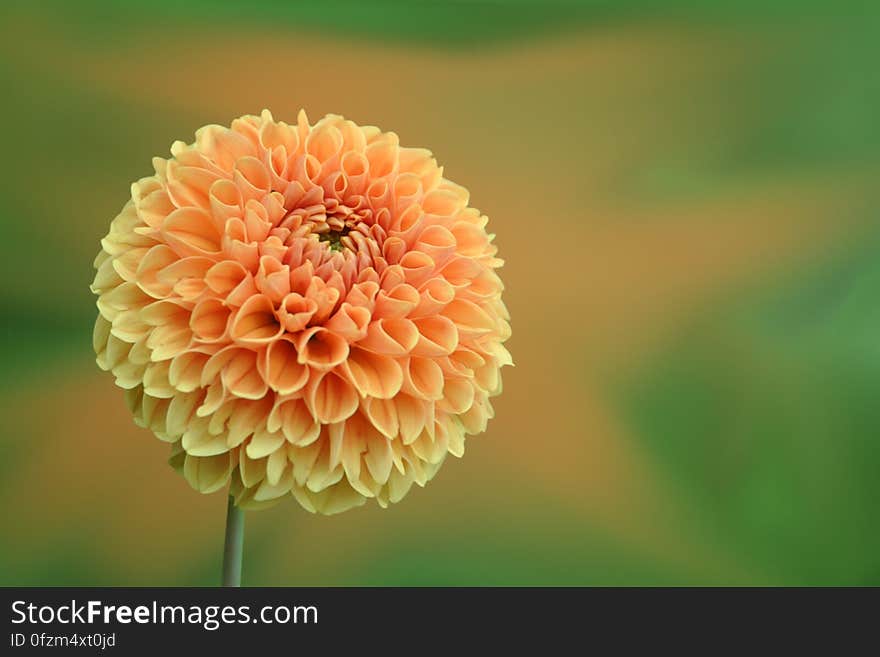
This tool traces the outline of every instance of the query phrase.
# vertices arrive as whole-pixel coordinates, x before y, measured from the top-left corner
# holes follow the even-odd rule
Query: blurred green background
[[[518,366],[509,370],[488,433],[470,440],[463,460],[450,459],[433,482],[388,511],[369,506],[332,518],[309,515],[292,501],[247,517],[245,585],[580,584],[880,584],[880,98],[878,10],[815,3],[693,2],[458,1],[446,2],[267,1],[231,4],[162,0],[140,3],[80,2],[4,2],[0,14],[0,115],[2,119],[0,285],[5,335],[0,362],[0,504],[4,518],[0,548],[0,585],[213,585],[219,578],[225,495],[200,496],[165,465],[167,446],[133,425],[114,381],[94,365],[90,336],[96,309],[88,287],[99,240],[128,196],[130,182],[151,172],[150,160],[201,126],[270,108],[278,119],[292,121],[301,106],[315,119],[329,111],[398,132],[404,145],[431,147],[451,178],[467,186],[498,236],[514,329],[510,345]]]

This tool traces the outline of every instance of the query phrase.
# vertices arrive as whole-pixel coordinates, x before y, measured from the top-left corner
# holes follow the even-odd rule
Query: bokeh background
[[[134,426],[111,377],[94,366],[90,337],[96,309],[88,288],[98,241],[127,198],[131,181],[151,172],[150,159],[201,127],[267,108],[290,122],[303,106],[315,120],[328,111],[397,131],[405,145],[431,147],[451,178],[466,185],[498,236],[514,329],[510,346],[515,358],[487,434],[470,440],[463,460],[450,459],[432,483],[389,510],[369,506],[335,517],[311,516],[292,501],[247,517],[245,585],[880,584],[880,92],[877,11],[805,3],[642,1],[622,3],[539,0],[437,2],[330,0],[241,2],[4,2],[0,14],[0,176],[0,292],[4,332],[0,362],[0,585],[213,585],[219,577],[225,494],[199,496],[165,464],[167,446]]]

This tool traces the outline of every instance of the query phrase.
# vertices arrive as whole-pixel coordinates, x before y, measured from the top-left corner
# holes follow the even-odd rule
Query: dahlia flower
[[[212,125],[197,130],[194,144],[173,143],[170,159],[153,158],[154,174],[134,182],[129,199],[102,241],[92,291],[98,296],[94,343],[98,366],[113,373],[137,422],[171,445],[171,463],[195,489],[207,494],[228,485],[235,504],[247,509],[269,505],[290,494],[307,510],[331,515],[374,499],[383,507],[402,498],[414,483],[423,487],[449,455],[462,456],[466,436],[482,432],[494,412],[489,398],[501,391],[500,367],[512,363],[503,343],[510,334],[493,237],[485,231],[487,218],[468,205],[468,190],[446,179],[429,150],[399,146],[397,135],[330,115],[311,125],[303,111],[294,126],[276,120],[265,109],[260,116],[238,117],[229,128]]]

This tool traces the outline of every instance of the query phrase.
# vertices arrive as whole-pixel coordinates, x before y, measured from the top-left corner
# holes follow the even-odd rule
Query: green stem
[[[235,505],[233,496],[229,496],[228,500],[222,578],[222,587],[241,587],[241,577],[244,531],[244,511]]]

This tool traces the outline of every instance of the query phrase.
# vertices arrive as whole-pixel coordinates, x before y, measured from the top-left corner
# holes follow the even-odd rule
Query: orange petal
[[[221,237],[208,211],[192,207],[186,207],[173,211],[164,221],[160,232],[168,244],[181,256],[216,256],[221,250]]]
[[[270,299],[264,295],[258,294],[246,300],[236,314],[230,328],[230,336],[234,341],[245,344],[259,345],[271,342],[278,338],[282,333],[283,329],[276,318],[273,305]]]
[[[320,425],[316,423],[306,404],[301,400],[295,399],[286,401],[276,407],[278,421],[283,434],[290,443],[300,447],[304,447],[314,442],[320,434]]]
[[[264,377],[268,385],[274,390],[282,394],[290,394],[299,390],[306,384],[309,376],[309,367],[298,362],[298,354],[293,344],[284,338],[272,343],[268,347],[263,361]]]
[[[246,279],[248,273],[244,266],[239,262],[230,260],[226,260],[214,264],[205,274],[205,282],[211,290],[224,297],[237,287],[242,281]]]
[[[454,414],[460,414],[465,412],[473,405],[475,394],[474,387],[468,380],[462,379],[451,378],[446,380],[443,391],[443,399],[437,407]]]
[[[373,315],[377,319],[381,318],[404,317],[419,304],[421,298],[419,292],[415,288],[408,284],[401,284],[396,286],[388,292],[380,291],[376,299]]]
[[[433,419],[427,415],[426,409],[433,408],[433,403],[424,402],[404,393],[396,396],[394,400],[397,412],[400,436],[404,444],[409,444],[418,438],[426,424],[433,423]]]
[[[357,344],[369,350],[390,355],[404,355],[410,352],[416,345],[419,340],[419,331],[413,322],[404,318],[391,318],[389,319],[380,319],[371,323],[368,328],[366,336]]]
[[[226,338],[228,329],[230,314],[230,309],[217,299],[207,298],[197,303],[191,314],[189,324],[196,337],[205,342],[217,342]]]
[[[213,183],[209,191],[209,201],[212,215],[215,221],[219,225],[224,225],[229,218],[241,216],[243,204],[241,193],[235,183],[227,179],[220,179]]]
[[[305,399],[315,419],[324,424],[343,421],[352,415],[358,408],[358,395],[354,387],[334,372],[330,371],[310,384],[308,393]]]
[[[278,318],[285,330],[292,334],[305,328],[317,309],[317,303],[312,299],[307,299],[294,291],[284,297],[278,310]]]
[[[403,382],[403,375],[400,365],[391,357],[359,348],[353,347],[344,365],[345,370],[353,384],[361,395],[379,398],[391,398],[399,392]]]
[[[159,281],[157,277],[157,273],[179,259],[177,255],[168,245],[160,244],[151,248],[144,256],[139,263],[136,276],[137,284],[148,294],[156,298],[164,298],[170,294],[172,286],[167,283]]]
[[[364,401],[364,409],[368,418],[378,431],[389,438],[394,438],[398,435],[399,429],[399,424],[396,403],[394,399],[376,399],[367,397]]]
[[[323,327],[314,327],[303,332],[298,336],[297,343],[298,359],[300,363],[306,364],[315,369],[322,370],[330,369],[342,363],[349,354],[349,344],[343,337]]]
[[[435,270],[435,262],[429,255],[420,251],[409,251],[400,259],[399,263],[403,270],[406,282],[418,288],[425,283]]]
[[[455,290],[449,282],[442,278],[433,278],[426,282],[422,287],[418,305],[410,314],[410,318],[424,317],[437,314],[439,312],[455,298]]]
[[[442,368],[432,359],[413,356],[409,360],[404,372],[405,387],[406,391],[422,399],[436,400],[442,398],[444,381]]]
[[[312,319],[312,323],[316,325],[321,325],[329,318],[334,311],[341,295],[339,289],[329,286],[318,276],[314,276],[305,294],[306,297],[315,301],[317,305],[317,309]]]
[[[256,363],[257,353],[244,349],[237,349],[234,355],[227,364],[221,374],[221,379],[226,389],[231,393],[241,398],[254,400],[262,398],[267,393],[267,385],[257,370]]]
[[[371,314],[369,309],[362,306],[354,306],[348,302],[344,302],[333,316],[326,322],[325,327],[349,342],[354,342],[362,338],[366,335],[368,325],[371,318]]]
[[[466,337],[475,337],[492,332],[495,328],[495,322],[486,312],[475,303],[461,299],[455,299],[447,305],[443,311],[442,315],[448,318],[456,325],[459,335]]]
[[[219,173],[195,166],[184,166],[178,161],[173,159],[168,162],[166,169],[166,180],[168,196],[177,207],[193,206],[205,209],[209,207],[209,190],[211,186],[219,177]]]
[[[442,264],[455,252],[456,244],[454,235],[446,228],[440,225],[432,225],[425,228],[420,234],[413,247],[414,251],[426,253],[432,260],[435,264]]]
[[[413,320],[419,334],[417,344],[412,351],[413,355],[434,357],[447,355],[453,352],[458,344],[458,334],[455,324],[447,318],[442,316],[435,316]]]
[[[267,296],[275,303],[279,303],[290,291],[290,274],[288,265],[283,265],[275,258],[268,256],[263,256],[260,260],[260,264],[259,269],[255,277],[255,281],[257,288]]]
[[[178,391],[185,392],[190,392],[195,390],[200,387],[200,377],[205,365],[210,357],[210,354],[194,351],[187,351],[176,356],[172,361],[169,371],[169,381]]]
[[[269,192],[271,187],[271,181],[268,170],[259,159],[251,156],[241,157],[236,161],[233,172],[233,180],[241,192],[245,201],[252,199],[259,200]]]

